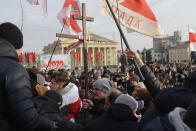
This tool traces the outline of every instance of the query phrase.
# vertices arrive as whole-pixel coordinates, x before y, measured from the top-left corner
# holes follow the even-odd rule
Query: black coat
[[[145,79],[145,81],[143,81],[146,87],[150,93],[153,98],[155,98],[158,93],[160,92],[161,88],[162,88],[161,83],[158,78],[157,79],[151,70],[147,65],[145,65],[140,68],[140,69]]]
[[[94,99],[93,102],[94,104],[91,110],[90,109],[90,113],[92,116],[92,120],[93,120],[103,115],[104,115],[105,111],[104,107],[105,101],[105,99],[97,100]]]
[[[35,131],[44,130],[50,130],[50,127],[51,128],[49,119],[39,116],[35,108],[33,103],[32,96],[31,88],[29,80],[30,79],[24,67],[21,66],[18,62],[18,57],[14,47],[7,41],[3,39],[0,38],[0,130],[3,131],[28,131],[37,130]]]
[[[35,108],[36,107],[39,114],[48,118],[53,121],[58,123],[58,131],[82,131],[83,127],[82,125],[75,123],[71,122],[66,116],[67,113],[68,115],[70,111],[69,106],[65,106],[63,107],[63,111],[60,110],[59,107],[58,103],[54,100],[48,97],[44,96],[34,97]]]
[[[128,106],[120,104],[114,104],[108,109],[105,115],[97,119],[96,119],[89,124],[84,130],[85,131],[137,131],[138,126],[137,119],[133,114],[131,110]]]

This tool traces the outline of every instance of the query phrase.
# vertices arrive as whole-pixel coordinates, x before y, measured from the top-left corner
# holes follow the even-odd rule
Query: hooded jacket
[[[45,131],[46,130],[50,130],[51,126],[50,127],[50,122],[47,118],[39,116],[35,108],[33,103],[32,96],[31,88],[29,80],[30,79],[24,67],[23,67],[19,64],[18,63],[18,56],[16,52],[14,47],[9,42],[5,40],[0,38],[0,130],[3,131],[31,131],[35,130],[37,131],[41,130]]]

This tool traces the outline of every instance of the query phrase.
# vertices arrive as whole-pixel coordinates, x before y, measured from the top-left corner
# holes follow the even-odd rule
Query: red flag
[[[119,8],[117,8],[117,1],[115,0],[109,0],[109,1],[114,12],[117,18],[118,18],[118,10],[119,12],[119,17],[121,24],[127,28],[138,32],[149,36],[160,38],[160,37],[164,37],[166,36],[164,32],[161,28],[155,16],[145,0],[118,0],[119,4]],[[109,9],[107,5],[105,0],[102,0],[101,9],[102,14],[111,18],[111,14]]]
[[[62,9],[57,16],[57,17],[61,24],[65,24],[65,26],[66,30],[70,33],[77,33],[82,32],[82,31],[77,21],[78,20],[73,19],[73,15],[77,15],[81,16],[80,6],[79,5],[79,1],[77,0],[65,0],[64,4]]]
[[[190,49],[192,51],[196,51],[196,36],[195,32],[191,29],[189,29],[189,35]]]

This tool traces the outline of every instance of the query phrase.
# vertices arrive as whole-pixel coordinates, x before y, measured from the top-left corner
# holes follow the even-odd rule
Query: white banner
[[[117,8],[117,0],[109,0],[110,3],[114,13],[118,19],[118,10],[119,12],[119,18],[122,25],[134,31],[136,31],[143,34],[157,38],[161,38],[166,36],[166,35],[159,25],[157,20],[153,13],[147,4],[145,0],[118,0],[118,7],[120,8]],[[110,12],[109,8],[105,0],[101,0],[101,13],[105,16],[109,17],[113,19]]]

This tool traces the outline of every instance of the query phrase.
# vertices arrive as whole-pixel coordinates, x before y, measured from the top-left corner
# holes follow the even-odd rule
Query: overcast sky
[[[55,36],[57,32],[59,33],[62,27],[62,26],[57,19],[56,16],[61,9],[65,0],[48,0],[48,18],[41,15],[39,7],[30,5],[26,0],[22,0],[22,4],[24,11],[23,33],[24,37],[24,43],[23,52],[29,51],[33,51],[39,53],[41,53],[44,46],[58,39]],[[188,40],[188,24],[196,31],[196,0],[147,0],[148,3],[153,11],[159,22],[161,26],[165,31],[168,35],[173,35],[173,32],[177,30],[182,31],[183,40]],[[100,10],[100,0],[80,0],[81,3],[85,2],[87,6],[87,15],[93,17],[94,17],[95,21],[91,23],[89,21],[87,24],[88,30],[93,33],[112,39],[119,39],[119,33],[116,26],[112,20],[105,17],[101,15]],[[20,0],[1,0],[0,5],[0,22],[11,22],[15,24],[19,27],[21,27],[21,13]],[[147,36],[142,35],[138,33],[131,33],[127,34],[125,29],[123,28],[125,34],[131,48],[137,50],[142,50],[144,47],[148,48],[152,48],[153,43],[152,42],[152,38]],[[118,49],[120,49],[120,45],[119,43]]]

